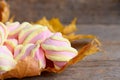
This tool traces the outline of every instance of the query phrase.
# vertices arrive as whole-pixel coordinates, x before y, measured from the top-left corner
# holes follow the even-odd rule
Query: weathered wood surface
[[[101,40],[103,44],[102,46],[106,53],[101,53],[101,52],[97,54],[86,57],[85,59],[76,64],[71,66],[68,68],[63,72],[59,74],[49,73],[45,72],[40,76],[29,78],[25,78],[21,80],[25,80],[57,80],[120,80],[120,48],[120,36],[119,38],[120,32],[120,25],[102,25],[96,24],[98,25],[78,25],[78,29],[77,33],[86,34],[93,34],[99,37]],[[17,79],[9,79],[12,80],[19,80]],[[78,43],[79,45],[79,42]]]
[[[97,23],[98,24],[102,23],[107,24],[111,23],[114,24],[119,24],[120,22],[120,1],[118,0],[7,0],[10,5],[11,11],[11,15],[14,15],[16,20],[21,21],[35,21],[45,16],[49,19],[52,17],[58,17],[60,18],[62,22],[67,23],[71,21],[74,17],[77,17],[78,19],[78,23],[91,24]]]

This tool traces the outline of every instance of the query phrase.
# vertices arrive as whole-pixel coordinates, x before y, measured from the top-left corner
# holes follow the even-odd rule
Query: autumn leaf
[[[8,20],[10,13],[8,4],[3,0],[0,0],[0,21],[2,22],[6,22]]]
[[[11,70],[6,73],[5,73],[1,75],[0,76],[0,80],[2,79],[3,80],[7,78],[20,78],[29,77],[33,76],[40,75],[40,74],[42,70],[40,70],[40,67],[39,69],[37,61],[32,58],[32,57],[29,56],[27,57],[23,60],[19,60],[17,63],[17,64],[14,69]]]
[[[43,17],[43,18],[39,20],[36,22],[34,23],[37,24],[41,24],[39,25],[47,26],[49,30],[52,30],[50,31],[55,32],[55,30],[54,30],[52,25],[50,25],[48,19],[47,21],[46,17]]]
[[[90,35],[78,34],[76,35],[75,33],[71,33],[71,34],[66,35],[62,35],[66,38],[70,40],[68,41],[72,41],[82,39],[93,39],[97,37],[93,35],[88,34]]]
[[[13,21],[14,23],[14,20],[15,16],[12,16],[8,21],[12,23]]]
[[[49,22],[50,26],[51,24],[53,28],[56,32],[62,32],[64,28],[64,27],[60,21],[59,18],[52,18]]]
[[[66,35],[74,32],[74,30],[75,32],[77,28],[76,27],[76,23],[77,19],[75,17],[75,20],[74,18],[70,24],[65,26],[62,32],[65,36]]]

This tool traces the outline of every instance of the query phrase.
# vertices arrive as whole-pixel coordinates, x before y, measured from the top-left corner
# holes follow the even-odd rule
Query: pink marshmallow
[[[39,65],[40,68],[44,69],[46,65],[46,63],[44,53],[42,49],[41,49],[39,44],[28,44],[24,45],[19,45],[15,48],[14,53],[14,57],[16,60],[20,60],[26,58],[27,56],[31,56],[32,57],[36,60],[38,61]]]
[[[28,27],[32,25],[27,22],[23,22],[21,25],[19,22],[15,22],[13,23],[7,22],[6,25],[8,29],[9,33],[8,38],[13,38],[18,39],[19,32],[20,32],[23,28]]]
[[[14,51],[14,48],[18,45],[18,41],[15,39],[8,39],[4,42],[4,46],[6,46],[12,53],[13,55]]]
[[[41,46],[44,50],[45,52],[46,58],[52,61],[53,61],[54,65],[54,66],[56,69],[60,69],[65,66],[68,62],[76,56],[78,55],[76,54],[78,54],[76,49],[72,48],[70,43],[67,39],[63,38],[61,33],[56,33],[49,38],[44,41],[41,45]]]
[[[8,32],[6,26],[2,23],[0,21],[0,45],[2,45],[6,39],[8,35]]]
[[[19,35],[19,44],[25,44],[32,43],[36,43],[38,41],[42,42],[46,39],[50,37],[53,33],[50,32],[47,27],[39,25],[33,25],[32,27],[28,27],[28,28],[22,30]]]
[[[16,62],[13,58],[13,56],[11,52],[10,52],[6,46],[0,46],[0,74],[2,74],[14,68],[16,64]]]

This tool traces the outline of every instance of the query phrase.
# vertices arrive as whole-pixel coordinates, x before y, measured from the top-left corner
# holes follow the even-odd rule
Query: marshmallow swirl
[[[56,69],[60,69],[64,66],[65,66],[66,63],[70,61],[70,60],[76,56],[77,56],[78,53],[76,49],[72,48],[70,43],[69,40],[68,40],[64,38],[63,38],[61,33],[56,33],[49,38],[44,41],[41,45],[42,48],[44,49],[46,57],[50,60],[53,61],[54,65]]]
[[[0,45],[2,45],[6,39],[8,35],[8,32],[6,26],[2,23],[0,21]]]
[[[15,60],[18,60],[16,61],[24,59],[28,56],[30,56],[34,58],[36,60],[37,60],[40,68],[45,68],[46,64],[46,63],[43,51],[41,50],[43,49],[41,49],[39,44],[34,44],[30,43],[32,44],[27,44],[23,46],[24,45],[19,45],[15,48],[14,53]]]
[[[19,35],[19,43],[22,44],[35,43],[38,41],[42,42],[43,41],[47,38],[51,36],[52,34],[48,29],[47,27],[39,25],[34,25],[31,27],[29,27],[22,30]]]
[[[8,30],[9,31],[8,38],[13,38],[17,39],[20,31],[24,28],[26,27],[30,27],[31,25],[31,24],[27,22],[23,22],[21,25],[19,22],[10,23],[12,22],[7,22],[6,25],[8,29]]]
[[[13,58],[13,57],[12,53],[8,50],[6,46],[0,46],[0,74],[2,74],[14,68],[16,64],[16,62]]]
[[[14,53],[14,50],[17,45],[18,45],[18,41],[15,39],[7,39],[4,43],[5,46],[13,53]]]

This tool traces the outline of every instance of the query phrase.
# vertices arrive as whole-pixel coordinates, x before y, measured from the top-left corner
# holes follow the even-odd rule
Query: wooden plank
[[[120,10],[119,5],[120,3],[116,2],[117,0],[84,0],[17,0],[15,1],[7,0],[10,5],[11,10],[11,14],[15,16],[15,20],[22,21],[35,21],[44,16],[47,16],[47,18],[55,17],[59,17],[60,18],[62,22],[67,23],[71,21],[74,17],[77,17],[78,19],[78,23],[91,24],[91,23],[93,24],[97,23],[98,24],[102,23],[103,24],[120,24]]]
[[[83,24],[77,26],[78,30],[77,33],[82,34],[91,34],[95,35],[103,41],[101,42],[104,42],[108,44],[110,43],[111,44],[116,43],[114,44],[120,43],[120,36],[119,38],[120,32],[120,25],[116,25],[110,24],[106,25],[108,24],[104,25],[106,24],[84,24],[82,25]]]

